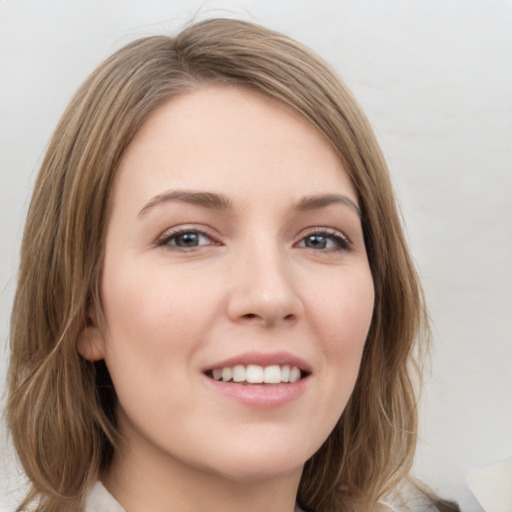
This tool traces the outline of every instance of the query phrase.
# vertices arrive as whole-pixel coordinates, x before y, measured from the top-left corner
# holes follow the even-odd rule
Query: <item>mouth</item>
[[[232,366],[225,366],[206,370],[204,373],[207,377],[219,382],[229,382],[241,384],[293,384],[307,377],[311,372],[292,365],[275,365],[262,366],[254,364],[243,365],[239,364]]]
[[[230,358],[219,361],[201,369],[210,389],[238,402],[245,407],[262,410],[271,409],[291,403],[303,396],[309,388],[313,369],[308,361],[289,352],[281,352],[265,353],[254,351],[236,355]]]

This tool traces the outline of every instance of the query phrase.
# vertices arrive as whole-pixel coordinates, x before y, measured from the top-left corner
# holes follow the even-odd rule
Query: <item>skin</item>
[[[234,87],[207,86],[168,101],[149,118],[124,155],[114,186],[101,285],[102,302],[107,328],[103,332],[94,324],[85,330],[78,349],[89,360],[105,359],[119,398],[118,421],[124,439],[103,482],[128,512],[182,510],[292,512],[304,462],[320,447],[338,420],[353,390],[373,310],[374,292],[353,185],[329,144],[311,125],[284,106],[257,93]],[[267,355],[282,352],[299,357],[308,364],[309,374],[300,395],[279,405],[249,405],[219,392],[204,371],[216,363],[247,352]],[[197,204],[190,191],[222,195],[227,205]],[[336,195],[343,199],[318,201],[305,206],[304,197]],[[193,242],[186,248],[179,247],[185,239]]]

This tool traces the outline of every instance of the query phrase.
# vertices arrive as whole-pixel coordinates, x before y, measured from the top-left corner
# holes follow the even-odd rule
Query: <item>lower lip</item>
[[[284,405],[297,399],[305,392],[310,376],[307,376],[294,383],[270,384],[245,384],[230,382],[217,381],[209,377],[204,376],[208,383],[214,390],[243,404],[255,408],[274,408]]]

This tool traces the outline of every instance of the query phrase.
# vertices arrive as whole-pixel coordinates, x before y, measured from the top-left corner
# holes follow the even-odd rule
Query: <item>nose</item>
[[[285,325],[292,325],[300,318],[304,311],[303,304],[294,283],[291,265],[286,256],[275,249],[261,247],[257,250],[252,250],[243,256],[240,256],[232,269],[228,314],[231,319],[236,322],[250,323],[264,326]]]

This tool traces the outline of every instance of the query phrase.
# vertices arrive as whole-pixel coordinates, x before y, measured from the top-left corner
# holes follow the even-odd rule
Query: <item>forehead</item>
[[[116,182],[116,189],[131,189],[146,199],[169,188],[198,188],[237,194],[253,195],[260,191],[280,190],[289,195],[303,195],[306,188],[310,193],[324,193],[340,187],[356,202],[357,198],[349,178],[331,145],[309,122],[286,106],[260,93],[242,87],[224,86],[207,86],[180,95],[161,105],[148,119],[127,149],[121,162]]]

